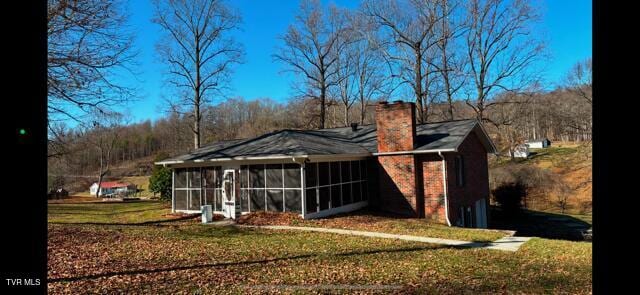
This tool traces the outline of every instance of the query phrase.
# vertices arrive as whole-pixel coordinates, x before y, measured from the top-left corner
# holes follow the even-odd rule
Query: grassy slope
[[[149,185],[149,180],[150,176],[124,176],[126,177],[111,178],[105,181],[117,181],[131,183],[137,185],[137,188],[140,190],[136,196],[142,198],[148,198],[153,197],[153,193],[149,191],[148,187]],[[89,191],[88,186],[86,191],[73,193],[73,195],[78,196],[92,196]]]
[[[562,143],[554,143],[550,148],[542,149],[531,149],[532,155],[529,159],[516,159],[515,163],[527,164],[534,165],[542,169],[546,169],[554,173],[566,184],[570,187],[571,193],[569,200],[569,208],[568,213],[582,215],[589,215],[591,211],[592,193],[591,195],[592,150],[590,145],[582,145]],[[559,210],[548,201],[537,198],[535,203],[531,204],[530,209],[555,212]],[[497,167],[510,162],[509,158],[501,158],[498,160],[492,159],[490,162],[490,167]]]
[[[389,285],[401,288],[403,293],[447,293],[504,291],[510,293],[591,293],[591,244],[587,243],[540,239],[536,238],[527,243],[516,253],[482,249],[458,249],[404,241],[315,233],[221,228],[197,224],[196,220],[188,222],[175,222],[140,226],[116,225],[49,224],[48,260],[49,293],[88,293],[192,293],[198,289],[206,293],[243,293],[261,285],[312,285],[325,284]],[[84,204],[89,207],[75,207],[67,205],[50,206],[50,221],[61,221],[66,212],[75,217],[63,221],[80,222],[97,218],[106,223],[130,221],[137,222],[153,220],[165,213],[155,201],[146,203]]]

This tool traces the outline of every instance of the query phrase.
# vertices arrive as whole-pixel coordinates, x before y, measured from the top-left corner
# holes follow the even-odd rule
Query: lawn
[[[265,293],[269,287],[285,293],[326,293],[339,284],[351,288],[342,290],[351,294],[360,285],[363,293],[385,292],[406,293],[442,293],[449,294],[486,292],[527,293],[591,293],[591,260],[592,252],[590,243],[533,238],[515,253],[483,249],[454,248],[414,242],[296,231],[275,231],[201,225],[196,219],[147,224],[141,224],[146,221],[167,220],[168,209],[162,203],[150,203],[86,204],[82,207],[58,204],[50,206],[48,256],[48,289],[51,294],[102,293],[158,293],[162,294]],[[133,222],[135,226],[120,223]],[[326,288],[319,291],[311,289]]]
[[[182,216],[170,214],[171,207],[170,203],[155,201],[131,201],[127,202],[119,202],[65,203],[48,203],[48,223],[84,223],[113,224],[146,223],[178,218]]]

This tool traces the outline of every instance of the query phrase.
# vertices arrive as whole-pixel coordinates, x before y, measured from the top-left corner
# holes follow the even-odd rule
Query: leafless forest
[[[511,0],[419,0],[365,1],[355,10],[303,0],[294,22],[279,36],[281,46],[271,49],[273,62],[281,66],[283,74],[297,78],[291,86],[293,97],[283,102],[267,98],[249,100],[235,96],[229,86],[234,66],[243,62],[245,49],[230,34],[242,26],[241,16],[224,0],[154,0],[154,20],[165,32],[156,52],[166,65],[166,95],[161,107],[166,113],[160,120],[133,123],[117,111],[136,96],[136,87],[116,84],[113,74],[116,69],[135,71],[136,52],[131,43],[132,34],[124,24],[127,16],[122,1],[81,0],[77,1],[49,0],[49,53],[48,57],[49,111],[49,171],[51,175],[83,175],[100,177],[108,175],[110,167],[144,158],[152,159],[185,152],[214,141],[250,137],[285,128],[313,129],[347,126],[351,123],[370,124],[374,121],[374,106],[380,100],[400,100],[416,102],[419,123],[475,118],[482,121],[503,155],[526,139],[546,137],[553,141],[590,141],[592,124],[591,59],[577,61],[560,81],[545,80],[544,64],[549,57],[540,26],[540,12],[529,1]]]

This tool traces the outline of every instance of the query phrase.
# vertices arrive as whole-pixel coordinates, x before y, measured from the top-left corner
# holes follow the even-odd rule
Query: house
[[[529,146],[526,144],[520,144],[514,148],[512,152],[511,151],[509,152],[514,154],[512,156],[516,158],[528,158],[530,154],[529,150]]]
[[[100,186],[101,187],[100,191],[99,196],[108,196],[125,195],[129,195],[137,192],[137,188],[135,184],[120,182],[102,182]],[[98,183],[93,183],[90,187],[90,195],[95,196],[98,189]]]
[[[529,140],[524,143],[527,144],[529,148],[546,148],[550,146],[551,144],[550,140],[549,140],[546,138],[541,138],[543,139],[539,139]]]
[[[295,212],[306,218],[317,218],[355,210],[368,206],[372,208],[412,217],[428,218],[445,224],[469,227],[486,227],[489,191],[487,153],[495,153],[496,149],[483,127],[477,120],[463,120],[423,124],[415,124],[415,104],[399,101],[391,103],[381,102],[376,107],[376,124],[315,130],[281,130],[253,138],[222,141],[206,145],[189,153],[155,163],[173,168],[172,211],[199,213],[201,204],[211,204],[214,211],[232,219],[249,212],[263,211]]]

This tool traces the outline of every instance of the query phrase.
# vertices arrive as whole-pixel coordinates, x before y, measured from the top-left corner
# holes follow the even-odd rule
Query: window
[[[175,209],[180,210],[186,210],[187,208],[187,191],[185,190],[177,190],[174,192],[175,204]]]
[[[253,190],[249,190],[250,204],[250,210],[253,212],[260,211],[264,211],[265,209],[265,190],[263,189],[251,189]]]
[[[340,162],[332,162],[330,163],[331,167],[331,172],[330,170],[331,176],[331,184],[337,184],[341,183],[340,174]]]
[[[266,187],[269,188],[282,188],[283,186],[283,177],[282,164],[268,164],[270,165],[266,165]]]
[[[313,187],[317,186],[317,164],[315,163],[308,163],[310,164],[306,164],[305,171],[305,176],[306,186],[309,187]]]
[[[367,185],[366,161],[361,160],[355,161],[342,161],[330,162],[308,163],[306,166],[306,186],[307,214],[339,207],[367,200],[368,198],[366,189]]]
[[[240,186],[242,188],[247,188],[248,186],[248,166],[244,165],[242,165],[241,167],[240,165],[240,170],[238,178],[239,178]]]
[[[173,194],[175,198],[174,203],[174,210],[186,210],[199,211],[202,204],[207,204],[211,202],[210,198],[207,198],[206,191],[208,185],[206,181],[206,177],[203,181],[203,168],[189,168],[185,169],[175,169],[174,190]]]
[[[307,189],[306,192],[306,212],[309,213],[313,213],[317,212],[317,208],[316,189],[314,188],[312,189]]]
[[[301,212],[301,188],[302,184],[299,164],[285,163],[287,164],[261,164],[245,166],[241,166],[240,172],[241,176],[241,208],[242,212],[270,211],[279,212],[287,211],[296,212]],[[245,206],[245,198],[248,198],[248,206]],[[246,173],[247,179],[246,184],[243,179]],[[299,200],[292,200],[296,195]]]
[[[465,175],[464,170],[464,165],[463,156],[459,155],[455,157],[454,162],[456,177],[456,184],[459,188],[460,187],[464,186],[465,183],[464,178]]]
[[[291,212],[300,213],[301,211],[301,190],[285,190],[285,211],[287,212]]]
[[[244,190],[243,188],[240,193],[240,198],[241,212],[248,212],[249,210],[249,198],[248,194],[249,194],[248,190]]]
[[[300,165],[296,164],[284,164],[284,184],[285,188],[300,188],[301,186],[301,178]]]
[[[282,189],[268,189],[267,192],[267,211],[282,212],[283,210],[283,198],[284,198]]]
[[[178,188],[186,188],[187,186],[187,173],[186,169],[176,169],[175,172],[175,187]]]
[[[330,194],[329,187],[321,187],[320,189],[319,187],[319,192],[320,210],[324,210],[329,209],[330,199]]]
[[[265,178],[264,165],[251,165],[250,168],[249,179],[250,187],[255,188],[264,188],[265,186]]]
[[[329,185],[329,163],[325,162],[318,164],[319,184],[320,186]]]

